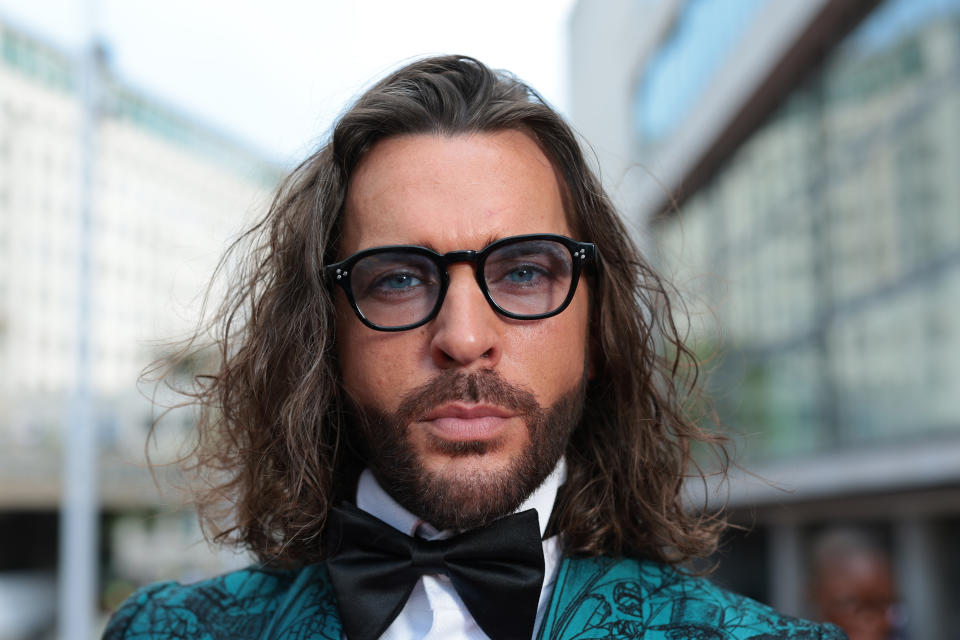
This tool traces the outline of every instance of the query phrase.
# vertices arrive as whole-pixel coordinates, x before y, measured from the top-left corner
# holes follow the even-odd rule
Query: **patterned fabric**
[[[188,586],[167,582],[148,586],[133,594],[112,617],[103,635],[104,640],[126,639],[130,640],[235,639],[273,638],[287,640],[341,640],[341,627],[332,590],[324,567],[310,566],[298,572],[276,571],[252,567]]]
[[[789,640],[841,640],[847,636],[833,625],[821,625],[779,614],[770,607],[720,588],[704,579],[690,576],[660,563],[627,559],[570,559],[562,565],[557,580],[553,602],[540,636],[545,640],[589,640],[627,638],[643,638],[647,640],[726,640],[739,639],[762,640],[782,639]]]
[[[561,564],[552,601],[540,633],[541,640],[589,640],[635,638],[650,640],[774,640],[842,640],[846,636],[834,626],[816,624],[778,614],[769,607],[724,590],[703,579],[692,577],[656,562],[627,559],[566,559]],[[149,586],[132,595],[111,619],[103,637],[108,640],[203,639],[341,640],[342,630],[326,570],[321,564],[294,571],[277,571],[253,567],[189,586],[168,582]]]

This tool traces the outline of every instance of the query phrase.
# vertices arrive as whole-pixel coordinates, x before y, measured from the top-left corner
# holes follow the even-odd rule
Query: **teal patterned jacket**
[[[762,604],[724,590],[701,578],[693,577],[657,562],[629,559],[565,558],[561,564],[552,600],[538,636],[543,640],[588,640],[634,638],[650,640],[817,639],[844,639],[844,633],[832,625],[821,625],[782,615]],[[321,639],[340,640],[342,634],[335,599],[324,565],[312,565],[297,571],[281,571],[252,567],[189,586],[168,582],[148,586],[131,596],[112,618],[103,636],[107,640],[164,640],[202,638],[297,640]]]

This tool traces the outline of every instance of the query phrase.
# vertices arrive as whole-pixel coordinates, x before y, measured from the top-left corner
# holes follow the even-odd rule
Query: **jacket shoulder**
[[[553,605],[544,626],[544,638],[561,639],[578,637],[659,638],[712,638],[732,640],[771,640],[775,638],[794,640],[841,640],[847,636],[833,625],[823,625],[780,614],[768,606],[721,588],[708,581],[654,561],[620,558],[569,558],[564,561],[557,578]]]
[[[324,569],[315,565],[296,571],[282,571],[253,566],[190,585],[166,582],[146,586],[130,596],[111,618],[103,635],[104,640],[127,640],[205,638],[291,638],[309,632],[314,637],[340,639],[340,626],[334,598]]]

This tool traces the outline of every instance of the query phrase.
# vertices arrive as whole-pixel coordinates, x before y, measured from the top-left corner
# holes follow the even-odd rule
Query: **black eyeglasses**
[[[327,266],[324,271],[327,277],[341,286],[359,319],[370,328],[383,331],[401,331],[415,328],[429,322],[439,313],[449,284],[448,265],[459,262],[473,262],[477,282],[487,301],[496,312],[509,318],[528,320],[547,318],[561,313],[572,301],[583,266],[596,257],[595,245],[552,234],[533,234],[502,238],[479,251],[461,250],[441,254],[422,246],[404,245],[377,247],[361,251],[340,262]]]

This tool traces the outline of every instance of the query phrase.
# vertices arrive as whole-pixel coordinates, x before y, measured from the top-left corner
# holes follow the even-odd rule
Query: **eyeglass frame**
[[[343,260],[324,267],[323,271],[328,280],[342,288],[354,312],[364,325],[378,331],[392,332],[410,330],[421,326],[435,319],[441,310],[450,281],[448,267],[452,264],[466,262],[473,264],[475,279],[487,302],[495,312],[510,319],[523,320],[539,320],[557,315],[567,309],[575,294],[583,267],[596,259],[597,253],[594,243],[576,241],[563,235],[542,233],[511,236],[497,240],[478,251],[470,250],[456,250],[441,254],[429,248],[418,245],[392,245],[369,248],[355,253]],[[381,253],[395,252],[399,250],[426,257],[436,265],[440,278],[440,287],[434,307],[426,317],[418,322],[396,327],[387,327],[376,324],[364,316],[355,299],[350,280],[350,273],[357,262],[364,258]],[[487,258],[496,250],[511,244],[536,240],[553,241],[563,245],[571,254],[571,271],[569,291],[561,304],[554,310],[540,314],[517,314],[503,309],[491,296],[486,281],[482,276]]]

